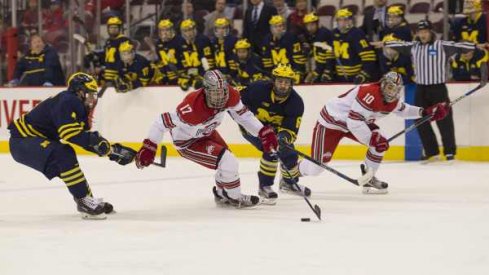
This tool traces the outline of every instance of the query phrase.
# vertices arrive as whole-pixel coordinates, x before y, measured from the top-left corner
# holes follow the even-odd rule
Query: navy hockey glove
[[[111,146],[111,151],[108,156],[111,161],[114,161],[121,165],[126,165],[130,163],[135,159],[137,152],[134,150],[128,147],[126,147],[118,143],[116,143]]]
[[[100,156],[105,156],[109,154],[110,150],[110,144],[107,139],[103,138],[97,131],[93,132],[89,132],[89,143],[88,148],[85,148],[88,150]]]

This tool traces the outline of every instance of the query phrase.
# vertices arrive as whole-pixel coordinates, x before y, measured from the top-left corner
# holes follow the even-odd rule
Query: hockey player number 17
[[[368,104],[371,104],[374,100],[375,99],[373,95],[372,97],[372,95],[368,93],[369,94],[366,94],[362,100]]]
[[[190,105],[188,104],[184,105],[184,106],[180,108],[180,110],[182,114],[191,113],[192,111],[192,109]]]

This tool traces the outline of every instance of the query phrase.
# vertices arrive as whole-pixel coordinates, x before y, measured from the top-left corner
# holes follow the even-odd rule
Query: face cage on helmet
[[[214,27],[214,34],[216,38],[220,38],[221,39],[225,37],[229,34],[229,26],[221,26],[219,27]],[[222,34],[218,31],[222,29],[223,29],[224,29],[223,33]]]
[[[353,26],[353,20],[350,18],[339,18],[336,20],[337,26],[340,32],[344,33],[351,29]],[[343,19],[340,25],[340,19]]]
[[[170,28],[159,28],[158,33],[159,37],[163,42],[167,42],[174,38],[175,34],[175,30],[173,28],[169,27]],[[161,32],[164,31],[166,32]],[[163,35],[164,34],[166,35]]]
[[[397,100],[400,98],[400,94],[401,86],[387,80],[384,80],[381,86],[383,96],[385,101],[389,103]]]
[[[282,24],[272,25],[271,27],[271,31],[272,35],[278,38],[280,38],[284,35],[286,31],[286,27],[284,23],[280,23]],[[281,26],[281,30],[280,28],[279,26]]]
[[[206,103],[209,108],[216,109],[223,109],[225,106],[229,98],[229,91],[227,87],[222,89],[216,88],[204,88],[205,90],[205,95]]]
[[[195,27],[193,27],[191,28],[182,29],[181,31],[181,34],[184,39],[188,41],[192,41],[196,38],[197,34],[197,31]],[[192,32],[189,36],[189,29],[193,30],[192,31]]]
[[[281,77],[275,77],[274,80],[274,87],[273,89],[276,96],[280,98],[284,98],[288,96],[291,92],[292,91],[293,81],[291,78]],[[288,81],[289,83],[289,85],[287,89],[285,90],[279,89],[279,88],[276,83],[278,81]]]
[[[134,60],[135,56],[135,54],[134,50],[130,50],[132,51],[128,51],[120,52],[120,57],[122,62],[126,64],[130,63]]]
[[[387,25],[389,28],[393,28],[397,26],[402,23],[402,17],[397,15],[388,15],[387,18]]]

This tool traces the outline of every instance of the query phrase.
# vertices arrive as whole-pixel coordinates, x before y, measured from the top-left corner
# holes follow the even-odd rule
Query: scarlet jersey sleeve
[[[228,112],[233,119],[235,121],[246,129],[246,131],[250,133],[255,136],[257,136],[259,131],[263,126],[263,125],[245,105],[241,101],[239,92],[231,86],[229,87],[230,97],[228,103],[229,107],[228,108]]]

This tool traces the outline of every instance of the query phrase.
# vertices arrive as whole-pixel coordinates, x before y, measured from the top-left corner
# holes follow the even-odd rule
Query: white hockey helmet
[[[402,77],[399,73],[392,71],[390,71],[383,76],[380,81],[381,86],[381,90],[385,101],[389,103],[398,100],[400,97],[400,92],[402,88],[403,84]]]
[[[215,109],[223,109],[225,106],[229,98],[229,90],[227,81],[223,74],[218,70],[208,70],[204,75],[203,83],[205,94],[206,103],[208,107]]]

